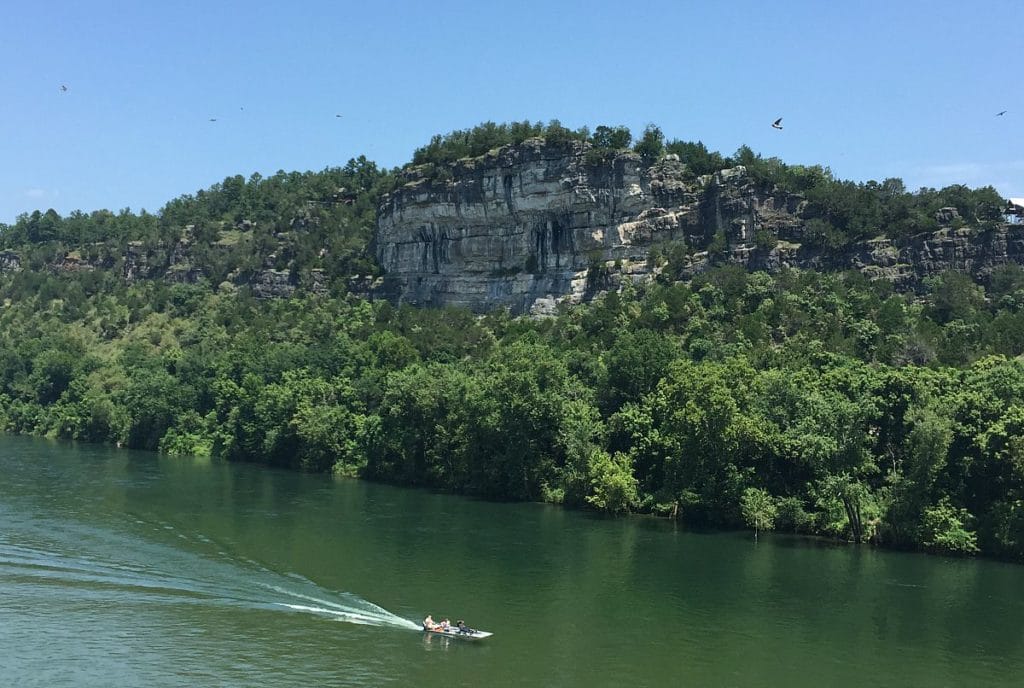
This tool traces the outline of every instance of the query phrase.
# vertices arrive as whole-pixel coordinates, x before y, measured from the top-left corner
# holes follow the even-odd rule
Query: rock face
[[[294,294],[296,287],[290,272],[286,270],[265,269],[258,272],[251,286],[253,294],[256,298],[262,299],[277,298],[288,298]]]
[[[419,305],[459,305],[479,311],[506,306],[517,312],[546,312],[561,299],[576,302],[625,280],[646,280],[657,268],[647,261],[653,245],[682,241],[689,247],[707,247],[717,236],[751,249],[743,260],[753,266],[786,260],[753,250],[755,234],[764,232],[783,238],[798,238],[802,226],[797,216],[803,201],[798,196],[759,192],[742,167],[694,179],[673,155],[648,168],[635,153],[625,152],[607,157],[595,155],[586,144],[574,142],[554,146],[538,139],[454,164],[450,180],[409,173],[405,185],[383,198],[379,211],[375,252],[386,274],[379,293],[393,299]],[[700,271],[700,258],[694,257],[693,268]]]
[[[968,228],[923,234],[900,246],[885,238],[862,242],[843,254],[832,254],[803,246],[803,198],[760,185],[741,166],[696,178],[671,154],[650,167],[632,151],[603,157],[580,142],[553,144],[536,139],[453,164],[439,172],[426,166],[406,171],[403,185],[381,199],[374,250],[386,275],[373,293],[398,302],[429,306],[457,305],[480,311],[506,306],[514,312],[550,313],[561,302],[577,302],[627,282],[651,279],[660,269],[652,253],[671,242],[685,246],[681,275],[689,278],[716,264],[734,263],[752,270],[778,271],[787,268],[830,270],[858,269],[871,278],[892,280],[899,288],[914,288],[925,277],[953,268],[983,278],[1000,264],[1024,260],[1024,227],[1003,224],[988,233]],[[938,212],[940,222],[959,224],[960,217],[952,207]]]
[[[20,256],[15,252],[7,250],[0,251],[0,273],[17,272],[21,270],[21,263]]]

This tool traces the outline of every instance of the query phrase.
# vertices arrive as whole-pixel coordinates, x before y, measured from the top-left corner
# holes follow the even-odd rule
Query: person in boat
[[[467,634],[472,632],[465,624],[464,620],[460,619],[457,622],[457,628],[458,632],[462,634]]]
[[[428,614],[423,622],[423,630],[430,631],[435,630],[440,626],[432,619],[432,615]]]
[[[449,619],[445,618],[441,623],[439,629],[443,632],[449,632],[451,629],[451,625]]]

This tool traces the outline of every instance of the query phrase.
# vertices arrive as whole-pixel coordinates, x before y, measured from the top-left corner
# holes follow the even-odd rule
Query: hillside
[[[363,159],[323,172],[234,179],[169,203],[159,214],[34,212],[0,233],[0,428],[9,431],[369,478],[500,499],[541,500],[616,513],[644,510],[698,525],[770,528],[930,551],[1024,559],[1024,273],[1016,262],[1016,228],[999,221],[1001,199],[990,189],[953,188],[906,193],[897,180],[863,184],[836,182],[821,168],[794,168],[740,151],[730,159],[647,132],[632,150],[621,128],[569,133],[552,126],[494,126],[434,139],[406,169],[386,172]],[[491,251],[502,245],[508,259],[466,278],[513,288],[474,292],[526,310],[540,280],[584,267],[583,304],[564,303],[552,285],[550,318],[516,318],[505,309],[414,308],[409,301],[443,302],[458,291],[440,287],[456,265]],[[580,173],[595,199],[590,216],[547,226],[548,205],[519,203],[547,183],[544,176],[486,182],[487,170],[537,164]],[[467,234],[417,259],[429,235],[403,244],[394,234],[423,221],[425,209],[447,192],[434,217],[486,223],[500,210],[544,235],[521,238],[508,223],[507,242],[482,240],[478,252]],[[759,251],[816,251],[820,267],[847,268],[866,241],[885,249],[896,270],[814,270],[738,260]],[[581,227],[604,227],[600,252],[575,235]],[[580,196],[582,184],[550,187],[547,197]],[[915,250],[933,262],[904,262]],[[627,235],[635,247],[604,238]],[[472,202],[474,179],[485,192]]]
[[[920,290],[923,279],[954,269],[985,283],[998,265],[1020,262],[1024,240],[1021,227],[1003,222],[1004,201],[990,188],[972,190],[960,185],[908,193],[898,178],[859,184],[834,180],[826,167],[792,166],[742,147],[730,158],[708,151],[700,142],[666,141],[658,128],[650,126],[636,143],[624,127],[569,130],[557,124],[522,123],[486,125],[433,138],[402,170],[386,171],[362,157],[320,172],[236,175],[210,188],[169,201],[158,214],[78,210],[63,218],[52,210],[23,215],[11,226],[0,225],[0,272],[28,271],[60,273],[98,271],[93,280],[160,280],[172,283],[201,283],[212,289],[245,289],[260,298],[284,298],[296,293],[358,293],[412,304],[465,306],[479,312],[508,306],[513,312],[551,313],[559,302],[576,303],[628,282],[688,279],[714,265],[737,264],[751,270],[853,270],[893,282],[898,289]]]

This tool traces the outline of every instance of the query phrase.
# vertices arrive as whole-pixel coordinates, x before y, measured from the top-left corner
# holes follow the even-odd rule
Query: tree
[[[647,329],[641,330],[627,330],[622,332],[604,356],[606,375],[599,392],[603,408],[612,413],[628,401],[636,401],[653,390],[666,373],[669,365],[681,352],[678,342]]]
[[[630,130],[624,126],[611,127],[602,125],[596,127],[591,138],[591,142],[595,148],[615,151],[625,149],[629,147],[632,137]]]
[[[977,535],[966,526],[973,520],[967,509],[953,507],[948,496],[944,496],[937,505],[924,508],[921,542],[929,549],[950,554],[973,554],[978,552]]]
[[[592,494],[587,497],[587,502],[598,509],[611,513],[628,512],[637,501],[637,481],[633,474],[631,462],[628,455],[621,453],[610,455],[602,451],[593,454],[590,469],[592,476]]]
[[[569,399],[564,405],[561,425],[558,432],[558,447],[565,458],[557,470],[556,489],[561,492],[552,499],[569,505],[580,506],[588,503],[592,492],[595,468],[607,460],[607,455],[602,449],[605,431],[599,411],[585,399]]]
[[[759,531],[773,529],[777,511],[775,502],[767,491],[751,487],[744,490],[741,499],[741,509],[745,522],[755,530],[755,539],[757,539]]]
[[[936,481],[945,467],[953,434],[949,419],[941,416],[933,408],[912,408],[905,416],[905,425],[910,429],[905,438],[893,451],[899,453],[899,458],[894,460],[892,476],[892,493],[887,510],[887,517],[896,542],[903,542],[912,538],[917,539],[925,508],[932,503]]]
[[[649,124],[645,129],[643,134],[640,139],[634,146],[634,151],[639,154],[646,164],[650,164],[658,159],[663,155],[665,147],[664,142],[664,136],[660,128],[653,124]]]

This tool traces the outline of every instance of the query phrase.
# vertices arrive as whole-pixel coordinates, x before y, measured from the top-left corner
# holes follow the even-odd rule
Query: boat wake
[[[419,624],[394,614],[374,604],[348,594],[342,594],[347,603],[336,603],[275,586],[269,587],[278,594],[295,597],[315,604],[304,604],[284,602],[277,602],[273,604],[298,612],[313,613],[356,624],[379,626],[389,626],[414,630],[421,630]]]
[[[26,606],[36,601],[61,599],[71,604],[191,604],[239,607],[318,615],[332,620],[356,624],[418,630],[420,625],[350,593],[330,591],[301,576],[272,571],[259,563],[232,557],[224,548],[199,535],[185,539],[207,542],[206,547],[216,549],[208,555],[108,531],[87,530],[55,536],[50,533],[15,531],[0,534],[0,582],[5,590],[15,591]]]

